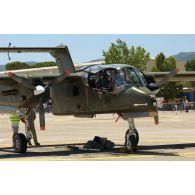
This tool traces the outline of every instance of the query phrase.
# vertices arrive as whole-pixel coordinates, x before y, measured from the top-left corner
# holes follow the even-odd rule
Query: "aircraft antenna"
[[[11,60],[11,58],[8,50],[8,54],[7,52],[9,61]],[[9,49],[11,46],[11,41],[8,46]]]

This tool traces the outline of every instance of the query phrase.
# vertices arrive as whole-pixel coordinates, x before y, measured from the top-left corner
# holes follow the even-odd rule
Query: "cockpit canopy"
[[[119,92],[133,86],[138,88],[141,87],[148,87],[149,89],[149,84],[146,77],[145,76],[142,72],[138,70],[134,67],[129,65],[111,64],[107,65],[94,65],[82,68],[78,71],[83,71],[87,73],[87,78],[89,86],[95,88],[108,91],[112,91]]]

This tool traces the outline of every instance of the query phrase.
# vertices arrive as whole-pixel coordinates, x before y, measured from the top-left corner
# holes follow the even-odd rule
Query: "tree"
[[[46,67],[57,66],[57,64],[56,63],[52,61],[47,61],[49,62],[41,62],[31,66],[31,68],[33,68]]]
[[[17,62],[13,62],[6,64],[6,70],[12,70],[27,69],[31,67],[26,63],[17,61],[16,61]]]
[[[158,70],[159,71],[163,72],[164,71],[169,71],[173,70],[176,66],[176,62],[175,58],[171,57],[171,56],[167,58],[165,56],[162,52],[158,54],[155,59],[155,66],[153,66],[154,72]]]
[[[139,46],[136,49],[133,45],[130,49],[130,63],[133,67],[134,66],[143,71],[144,70],[146,70],[146,65],[150,58],[150,54],[145,52],[147,51],[143,48]]]
[[[180,82],[171,82],[164,84],[161,88],[158,94],[156,94],[160,97],[164,97],[164,99],[168,101],[177,97],[182,93],[183,88],[183,84]]]
[[[162,71],[171,71],[176,68],[176,62],[175,58],[171,57],[167,57],[169,58],[166,58],[163,65],[162,66],[161,72]]]
[[[159,70],[156,65],[152,66],[151,72],[152,71],[153,72],[158,72]]]
[[[155,65],[158,70],[162,71],[162,68],[165,61],[165,56],[162,52],[158,54],[155,59]]]
[[[33,68],[46,67],[57,66],[57,64],[55,62],[51,61],[46,62],[42,62],[32,65],[28,65],[27,63],[16,61],[18,62],[13,62],[6,64],[6,70],[13,70],[26,69]]]
[[[191,60],[186,62],[185,67],[186,71],[195,71],[195,59],[193,59]]]
[[[161,88],[158,94],[156,95],[164,97],[167,101],[171,99],[173,99],[180,95],[183,89],[183,86],[181,82],[171,82],[164,84]],[[157,71],[162,72],[166,72],[171,71],[176,68],[176,62],[175,58],[171,57],[165,58],[164,54],[162,53],[159,53],[155,59],[155,68],[151,69],[155,72]]]
[[[152,68],[153,71],[154,69],[154,72],[158,72],[156,71],[162,72],[171,71],[176,68],[176,62],[175,58],[171,57],[171,56],[167,58],[162,59],[164,60],[159,60],[162,53],[161,53],[157,55],[155,59],[155,64]]]
[[[136,67],[141,70],[145,70],[146,69],[146,65],[150,58],[150,54],[143,48],[139,46],[137,47],[132,46],[131,48],[128,48],[127,43],[119,39],[115,42],[117,43],[111,43],[111,45],[108,50],[109,51],[103,51],[103,55],[105,59],[105,63],[108,64],[129,64]]]

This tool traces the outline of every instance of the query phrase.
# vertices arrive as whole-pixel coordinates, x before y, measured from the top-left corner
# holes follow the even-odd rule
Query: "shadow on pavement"
[[[64,144],[46,145],[42,145],[38,147],[30,147],[28,152],[24,154],[20,154],[14,153],[13,148],[9,147],[4,148],[0,148],[0,152],[3,152],[0,155],[0,159],[24,158],[35,157],[63,157],[79,154],[88,154],[105,153],[109,153],[110,157],[115,156],[125,156],[123,157],[130,155],[146,155],[167,156],[180,156],[175,153],[158,151],[151,151],[149,150],[168,149],[180,149],[191,148],[195,147],[195,143],[189,143],[175,144],[161,145],[143,146],[145,145],[138,146],[138,151],[134,153],[125,153],[123,149],[123,145],[116,145],[116,148],[115,148],[111,150],[102,150],[104,151],[98,150],[90,150],[79,148],[71,149],[67,150],[67,146],[83,146],[83,143],[72,143],[70,144]],[[36,148],[36,151],[29,151],[33,149]],[[43,149],[47,149],[47,151],[44,151],[46,150],[40,151]],[[4,155],[3,153],[4,151],[5,153]],[[90,155],[87,157],[91,157]],[[84,161],[84,156],[83,159]]]
[[[193,148],[195,147],[195,143],[182,143],[180,144],[174,144],[158,145],[154,145],[148,146],[150,145],[144,146],[145,145],[138,146],[139,150],[147,150],[162,149],[182,149],[189,148]]]

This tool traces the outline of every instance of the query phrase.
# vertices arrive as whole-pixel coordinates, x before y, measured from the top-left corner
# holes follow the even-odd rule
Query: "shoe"
[[[35,145],[36,146],[40,146],[40,143],[36,142]]]
[[[29,146],[33,146],[32,145],[31,141],[29,141],[27,142]]]

